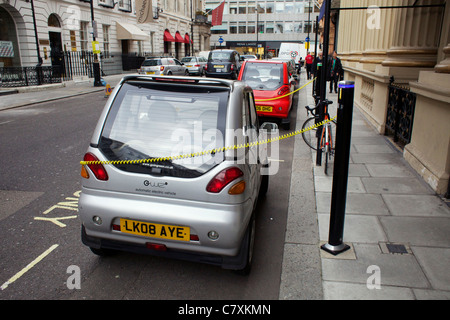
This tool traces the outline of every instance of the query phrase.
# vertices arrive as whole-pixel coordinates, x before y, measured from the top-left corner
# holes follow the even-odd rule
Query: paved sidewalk
[[[308,148],[300,135],[296,136],[291,184],[290,209],[287,230],[280,299],[446,299],[450,298],[450,209],[403,159],[402,154],[386,137],[378,134],[355,106],[353,116],[351,156],[349,170],[344,237],[344,242],[352,247],[350,251],[334,256],[320,249],[320,245],[328,241],[328,237],[332,183],[332,173],[327,176],[323,173],[323,168],[315,166],[315,153]],[[310,87],[300,94],[297,122],[298,129],[306,118],[305,105],[314,105]],[[337,95],[327,93],[327,98],[334,101],[330,114],[336,115]],[[323,290],[323,297],[318,287],[319,276]],[[315,200],[314,206],[310,199],[312,192]],[[307,82],[303,73],[301,84]],[[318,240],[313,228],[318,228]]]

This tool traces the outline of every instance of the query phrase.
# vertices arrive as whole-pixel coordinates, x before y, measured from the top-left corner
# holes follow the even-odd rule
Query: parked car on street
[[[189,56],[181,59],[181,62],[184,63],[188,70],[190,75],[196,75],[200,76],[204,75],[207,62],[207,59],[203,57]]]
[[[256,109],[259,116],[279,119],[284,129],[290,129],[290,111],[292,107],[293,94],[289,94],[294,91],[297,83],[288,70],[288,66],[287,62],[272,59],[270,60],[253,60],[245,61],[241,69],[238,80],[245,81],[253,90],[256,103]],[[258,101],[260,100],[269,100],[267,101]]]
[[[155,75],[189,75],[189,71],[183,63],[178,60],[174,58],[151,58],[144,60],[139,71],[140,74]]]
[[[271,60],[277,61],[281,61],[286,62],[288,66],[288,70],[291,76],[297,77],[297,69],[296,65],[295,60],[291,58],[276,57],[271,59]]]
[[[253,60],[253,59],[257,60],[257,56],[255,55],[251,55],[247,54],[245,55],[241,55],[241,59],[242,58],[245,60]]]
[[[261,174],[261,169],[267,160],[249,162],[246,157],[255,151],[251,148],[240,151],[233,149],[186,158],[165,158],[175,155],[196,153],[205,150],[211,150],[247,141],[256,141],[258,132],[258,121],[252,89],[243,82],[220,79],[207,79],[199,77],[168,77],[129,75],[124,77],[115,89],[105,107],[96,127],[83,161],[101,161],[82,165],[82,190],[79,202],[79,214],[82,224],[82,242],[98,255],[106,255],[117,250],[122,250],[209,263],[246,274],[251,267],[255,228],[255,209],[257,201],[267,191],[269,176]],[[240,156],[244,157],[244,161],[236,161]]]
[[[231,50],[221,49],[213,50],[209,53],[206,71],[206,77],[211,77],[226,78],[236,80],[238,76],[241,65],[242,59],[237,51]]]

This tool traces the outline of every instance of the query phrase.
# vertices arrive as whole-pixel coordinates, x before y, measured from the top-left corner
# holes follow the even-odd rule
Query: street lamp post
[[[98,56],[98,53],[94,53],[93,71],[94,75],[94,85],[95,87],[100,86],[102,86],[100,79],[100,68]],[[93,4],[94,0],[90,0],[91,17],[92,25],[93,33],[92,31],[93,37],[93,49],[95,49],[94,44],[96,40],[96,35],[95,37],[96,31],[96,24],[94,18],[94,11]]]

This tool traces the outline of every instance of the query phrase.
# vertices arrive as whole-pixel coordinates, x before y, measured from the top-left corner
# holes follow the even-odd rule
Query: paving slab
[[[444,290],[449,290],[450,286],[450,274],[449,270],[450,264],[450,248],[439,248],[421,247],[417,247],[413,246],[411,249],[422,267],[424,271],[431,283],[433,289]]]
[[[382,285],[380,289],[369,289],[366,285],[362,284],[328,281],[324,281],[324,299],[329,300],[415,300],[415,295],[411,289],[399,287]]]
[[[450,219],[439,217],[422,217],[388,216],[381,216],[379,218],[390,242],[403,243],[408,243],[411,245],[419,246],[442,247],[450,248]]]
[[[413,255],[405,254],[385,254],[381,253],[379,246],[375,244],[359,244],[353,243],[357,258],[356,260],[322,259],[322,265],[323,279],[326,281],[338,281],[352,283],[366,284],[370,277],[374,274],[369,267],[374,266],[379,268],[380,281],[381,287],[386,286],[396,286],[414,288],[430,288],[430,284],[417,261]]]
[[[439,198],[433,195],[401,195],[383,194],[382,197],[392,215],[401,216],[415,216],[442,217],[446,217],[450,218],[450,208]]]
[[[343,238],[343,242],[376,243],[383,241],[388,241],[381,225],[376,216],[351,215],[347,214],[345,217],[345,222]],[[328,240],[329,232],[330,213],[325,213],[323,214],[319,213],[319,232],[320,240]]]
[[[355,193],[348,193],[346,203],[346,214],[378,215],[390,215],[389,210],[384,201],[381,195],[377,194]],[[331,206],[331,198],[332,194],[324,192],[316,192],[316,200],[317,212],[322,213],[326,213],[330,212]]]
[[[369,177],[371,178],[362,177],[361,180],[364,186],[367,193],[390,194],[432,194],[431,189],[426,187],[423,183],[416,178],[409,178],[387,177]]]
[[[402,164],[398,163],[396,164],[367,164],[365,165],[368,171],[372,177],[415,177],[411,170]]]

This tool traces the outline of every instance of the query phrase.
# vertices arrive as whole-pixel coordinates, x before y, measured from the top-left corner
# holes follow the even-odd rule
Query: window
[[[261,34],[264,33],[264,27],[265,29],[264,21],[258,21],[257,32]]]
[[[110,49],[110,45],[109,34],[110,26],[108,25],[104,25],[102,26],[103,36],[103,56],[105,57],[109,57]]]
[[[98,0],[99,5],[106,7],[109,7],[113,8],[114,6],[113,0]]]
[[[294,32],[297,33],[303,33],[303,27],[302,22],[295,22],[294,25]]]
[[[277,2],[275,8],[275,12],[278,13],[284,13],[285,7],[285,6],[284,2]]]
[[[230,22],[230,34],[237,34],[237,23],[235,22]]]
[[[293,33],[294,31],[294,22],[285,22],[284,27],[284,33]]]
[[[274,22],[272,21],[273,22],[266,21],[266,33],[274,33]]]
[[[250,34],[255,34],[256,32],[256,26],[254,21],[249,21],[247,27],[247,33]]]
[[[118,4],[119,6],[119,10],[130,12],[131,12],[131,0],[119,0]]]
[[[282,22],[278,22],[280,21],[276,22],[275,27],[275,33],[283,33],[284,31],[284,23]]]
[[[81,51],[87,51],[88,49],[88,26],[89,22],[85,21],[80,21],[80,45]]]
[[[292,14],[294,11],[294,4],[291,2],[286,2],[285,4],[285,8],[284,13]]]
[[[215,26],[211,28],[211,33],[214,34],[227,34],[228,32],[228,24],[227,22],[223,22],[222,25],[218,26]]]
[[[256,13],[256,6],[254,1],[250,2],[248,2],[247,8],[248,14],[252,14]]]
[[[239,22],[238,24],[239,28],[238,33],[243,34],[247,33],[246,26],[246,22]]]
[[[305,12],[304,8],[305,4],[302,2],[295,2],[294,5],[294,13],[303,13]]]
[[[312,31],[312,27],[311,22],[307,21],[305,21],[304,24],[304,33],[311,33]]]
[[[240,2],[239,4],[238,13],[240,14],[244,14],[248,13],[246,11],[246,3],[244,2]]]
[[[267,2],[266,5],[266,13],[275,13],[275,7],[274,2]]]
[[[232,14],[237,14],[237,4],[236,2],[232,2],[231,4],[230,2],[230,9],[229,13]]]

